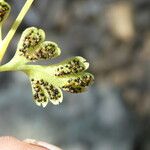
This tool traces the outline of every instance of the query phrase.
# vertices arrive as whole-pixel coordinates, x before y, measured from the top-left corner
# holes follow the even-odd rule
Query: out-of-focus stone
[[[135,32],[134,28],[133,17],[133,12],[132,8],[131,3],[122,1],[121,2],[115,3],[109,6],[106,10],[106,18],[107,24],[110,30],[114,35],[115,36],[119,39],[123,41],[129,41],[133,39],[134,37]]]

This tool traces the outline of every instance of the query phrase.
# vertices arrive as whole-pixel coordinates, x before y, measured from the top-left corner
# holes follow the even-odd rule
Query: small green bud
[[[71,77],[69,79],[68,77],[67,83],[63,86],[62,87],[63,90],[68,92],[75,93],[80,93],[85,91],[87,86],[89,86],[94,80],[93,74],[92,76],[90,73],[81,73],[83,74],[79,74]]]
[[[40,44],[45,40],[45,32],[43,30],[33,27],[29,27],[31,28],[28,28],[24,31],[18,44],[17,51],[18,55],[20,56],[24,56],[27,60],[32,61],[33,56],[34,58],[34,53],[37,48],[39,48]]]
[[[45,33],[42,29],[34,28],[36,27],[31,27],[29,28],[28,28],[24,31],[18,44],[18,46],[16,55],[18,55],[22,57],[24,57],[25,61],[30,62],[30,61],[43,60],[51,59],[56,57],[60,55],[61,52],[59,47],[58,47],[56,43],[49,41],[44,41],[45,39]]]
[[[42,60],[51,59],[56,57],[60,55],[61,52],[56,43],[50,41],[46,41],[42,43],[41,44],[41,45],[37,48],[32,56],[32,60]]]
[[[60,89],[58,88],[57,88],[50,83],[42,79],[40,80],[35,80],[33,77],[31,80],[32,89],[34,97],[34,100],[37,105],[40,106],[42,105],[44,107],[48,104],[49,100],[55,105],[57,105],[62,102],[63,98],[63,95]]]
[[[10,5],[3,0],[0,0],[0,24],[1,24],[6,20],[9,15],[11,9]]]
[[[85,71],[87,68],[88,70],[89,64],[83,57],[77,56],[72,58],[71,58],[64,61],[59,64],[52,66],[51,66],[55,73],[55,76],[62,76],[74,74]]]

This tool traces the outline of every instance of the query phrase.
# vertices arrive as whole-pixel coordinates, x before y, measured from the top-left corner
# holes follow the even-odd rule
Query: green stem
[[[0,72],[1,72],[14,71],[15,69],[15,67],[14,67],[10,64],[9,63],[1,66],[0,67]]]
[[[10,30],[3,41],[0,45],[0,61],[2,61],[4,55],[10,42],[12,39],[15,33],[22,21],[24,17],[28,11],[32,4],[34,0],[27,0],[25,4],[19,14],[12,26]]]
[[[0,42],[2,42],[2,24],[0,24]]]
[[[20,71],[27,72],[31,70],[33,71],[34,69],[37,70],[41,70],[43,67],[39,65],[32,65],[24,64],[20,64],[20,62],[16,62],[12,60],[12,61],[9,62],[5,64],[0,66],[0,72],[15,71]]]

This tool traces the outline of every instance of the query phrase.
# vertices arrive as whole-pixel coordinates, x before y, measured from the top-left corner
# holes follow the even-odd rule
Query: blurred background
[[[0,136],[5,135],[11,135],[20,139],[31,138],[48,142],[59,146],[65,150],[150,150],[150,0],[58,0],[35,0],[34,4],[22,23],[8,50],[3,63],[8,62],[14,54],[17,44],[22,32],[26,27],[35,26],[42,28],[47,32],[47,40],[55,41],[62,48],[62,55],[57,59],[48,63],[58,62],[71,56],[81,55],[86,58],[90,63],[90,70],[95,76],[95,83],[90,87],[86,93],[76,95],[64,93],[64,101],[61,105],[57,106],[50,104],[44,109],[35,105],[32,99],[31,87],[27,77],[23,73],[17,72],[0,73]],[[12,12],[5,26],[4,34],[6,34],[16,16],[26,0],[14,0],[10,2],[12,6]]]

